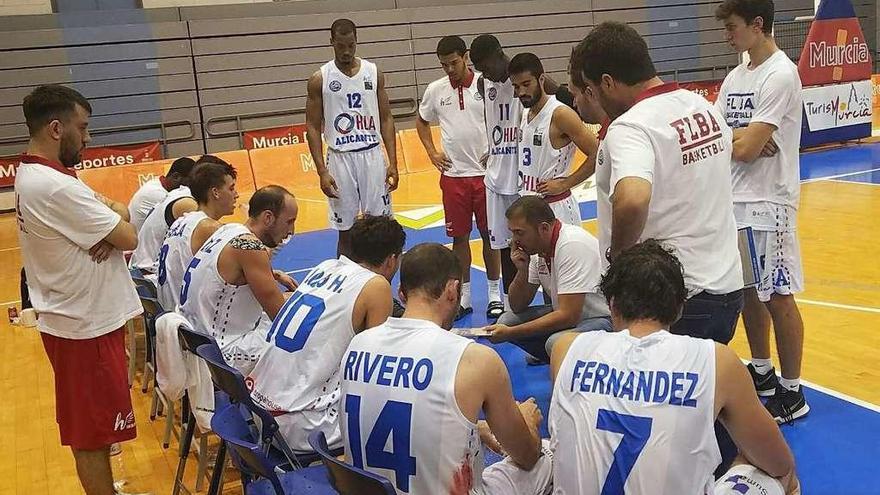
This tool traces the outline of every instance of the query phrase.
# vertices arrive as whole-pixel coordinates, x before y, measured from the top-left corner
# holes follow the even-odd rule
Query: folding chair
[[[328,482],[328,474],[325,467],[321,465],[288,472],[278,472],[276,464],[267,457],[247,422],[242,415],[239,407],[233,404],[215,412],[211,424],[212,428],[230,449],[230,455],[241,473],[243,488],[245,495],[289,495],[301,494],[328,495],[337,493]]]
[[[154,420],[157,415],[164,413],[166,417],[163,441],[163,447],[168,449],[172,433],[179,441],[181,432],[174,430],[175,411],[174,402],[168,399],[161,391],[158,386],[156,368],[156,319],[165,312],[157,300],[141,296],[140,300],[144,309],[145,334],[147,353],[145,364],[145,371],[143,377],[145,389],[150,380],[153,385],[153,395],[150,412],[150,419]]]
[[[143,316],[145,333],[145,349],[144,368],[142,374],[142,385],[141,392],[146,393],[148,389],[149,379],[148,377],[151,370],[150,358],[153,351],[153,345],[155,338],[155,330],[154,325],[152,328],[154,340],[151,343],[149,332],[151,328],[149,319],[149,315],[145,312]],[[135,283],[138,294],[141,299],[147,299],[154,300],[158,306],[157,288],[153,282],[145,278],[140,270],[135,268],[130,270],[133,282]],[[134,330],[131,326],[131,339],[130,350],[131,356],[134,356],[135,351],[134,338]],[[130,375],[133,375],[134,359],[130,359]],[[153,324],[157,315],[161,312],[153,314]],[[154,367],[151,372],[155,373]]]
[[[182,415],[184,422],[184,431],[180,441],[179,461],[172,494],[177,495],[182,490],[190,494],[188,489],[183,485],[183,476],[197,425],[190,401],[186,393],[183,398]],[[210,336],[181,325],[177,328],[181,348],[185,351],[197,356],[196,349],[201,346],[211,346],[218,347],[216,341]],[[197,469],[195,491],[201,491],[203,487],[203,480],[207,477],[208,445],[206,432],[203,432],[194,448],[198,464]],[[221,441],[218,449],[216,462],[210,480],[208,495],[218,495],[222,486],[222,467],[225,461],[226,444]],[[229,405],[229,400],[225,393],[215,390],[215,412]]]
[[[273,416],[267,411],[253,402],[243,376],[240,372],[227,364],[217,346],[200,346],[197,350],[197,354],[207,362],[215,385],[229,396],[230,402],[241,405],[250,415],[253,422],[259,427],[259,439],[266,455],[278,461],[276,464],[291,469],[299,469],[303,466],[319,460],[319,456],[315,454],[296,455],[279,432],[279,426]],[[281,455],[272,456],[274,447],[276,455],[279,450]]]
[[[328,478],[332,487],[342,495],[396,495],[396,490],[389,480],[381,476],[369,472],[339,460],[329,448],[324,433],[320,431],[315,431],[308,436],[309,444],[321,457],[323,464],[327,469]]]

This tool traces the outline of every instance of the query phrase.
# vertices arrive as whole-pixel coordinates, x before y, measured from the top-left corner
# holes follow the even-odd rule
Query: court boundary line
[[[876,168],[871,169],[832,175],[830,176],[805,179],[801,180],[801,183],[811,183],[815,182],[831,180],[840,178],[845,177],[880,171],[880,167]]]
[[[844,184],[851,184],[860,185],[873,186],[875,187],[880,186],[880,183],[868,182],[849,180],[832,179],[828,179],[825,181],[830,182]]]
[[[810,305],[814,305],[854,311],[859,311],[871,313],[876,313],[880,314],[880,308],[876,308],[867,306],[850,305],[846,304],[829,302],[806,299],[796,298],[796,302]]]

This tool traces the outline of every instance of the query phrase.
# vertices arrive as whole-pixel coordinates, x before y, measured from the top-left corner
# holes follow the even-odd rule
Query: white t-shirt
[[[32,304],[39,314],[38,327],[41,332],[67,339],[90,339],[109,333],[123,326],[126,322],[143,311],[121,251],[115,250],[104,263],[93,262],[88,251],[111,232],[121,220],[119,215],[97,199],[93,190],[76,178],[58,170],[61,166],[33,156],[25,156],[16,174],[15,195],[20,247]]]
[[[559,309],[558,295],[565,294],[597,293],[601,275],[601,269],[598,240],[581,227],[562,223],[557,220],[555,228],[559,229],[557,238],[553,251],[553,257],[550,261],[539,255],[531,255],[529,267],[529,284],[540,284],[551,299],[554,309]]]
[[[800,182],[799,152],[802,121],[802,86],[796,66],[781,49],[758,66],[750,69],[747,62],[733,69],[724,80],[715,105],[725,118],[730,128],[745,128],[752,122],[763,122],[775,127],[772,137],[780,149],[773,157],[760,157],[751,163],[732,161],[733,198],[736,203],[752,203],[752,205],[742,205],[737,218],[740,223],[758,228],[776,226],[774,206],[781,205],[793,209],[789,216],[793,218],[799,202]]]
[[[485,175],[486,169],[480,162],[480,157],[489,150],[486,136],[483,98],[478,91],[476,82],[480,73],[471,73],[470,78],[461,85],[454,88],[448,77],[444,77],[429,84],[421,100],[419,111],[421,119],[428,122],[440,122],[442,148],[452,163],[451,168],[442,174],[451,177],[472,177]]]
[[[732,146],[732,132],[715,107],[701,96],[678,87],[677,83],[667,83],[646,91],[630,109],[612,122],[602,143],[603,156],[597,162],[597,196],[601,244],[609,247],[611,236],[611,200],[617,183],[624,178],[639,177],[651,183],[652,191],[648,214],[640,240],[654,238],[672,249],[683,265],[685,283],[691,296],[701,291],[723,295],[743,288],[743,282],[731,188],[730,165]]]
[[[155,178],[143,184],[134,195],[131,199],[128,207],[131,223],[139,232],[146,218],[155,206],[163,202],[169,193],[163,186],[159,178]]]
[[[553,389],[548,421],[554,458],[554,493],[588,495],[611,493],[666,495],[692,495],[712,493],[713,471],[721,459],[714,432],[715,344],[712,340],[675,335],[662,330],[639,339],[624,330],[617,332],[585,332],[574,340],[560,367]]]

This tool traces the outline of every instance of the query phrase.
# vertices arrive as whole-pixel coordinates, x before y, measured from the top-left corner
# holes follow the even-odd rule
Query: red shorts
[[[79,340],[61,338],[45,333],[41,334],[45,350],[54,370],[56,403],[56,418],[60,431],[61,443],[78,450],[97,450],[118,442],[130,440],[136,437],[136,428],[129,389],[125,350],[125,327],[95,338]]]
[[[440,182],[446,225],[446,234],[450,237],[459,237],[469,235],[472,227],[472,218],[476,218],[477,229],[483,234],[488,233],[486,209],[486,196],[483,176],[469,177],[449,177],[441,175]]]

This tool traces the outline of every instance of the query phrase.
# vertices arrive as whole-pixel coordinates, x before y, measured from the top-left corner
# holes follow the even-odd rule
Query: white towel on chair
[[[210,422],[214,412],[214,389],[209,369],[203,359],[181,349],[178,337],[178,327],[182,325],[192,328],[188,321],[176,312],[168,312],[156,319],[157,342],[156,346],[157,382],[162,393],[170,400],[179,400],[186,390],[197,423],[201,430],[206,431],[210,430]]]

